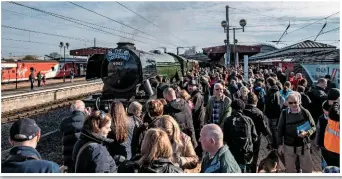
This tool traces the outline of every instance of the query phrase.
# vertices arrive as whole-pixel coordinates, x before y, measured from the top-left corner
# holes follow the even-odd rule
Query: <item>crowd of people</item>
[[[79,173],[177,173],[188,172],[199,167],[201,173],[271,173],[279,172],[280,161],[284,164],[286,173],[312,173],[313,169],[312,155],[313,149],[318,150],[322,160],[322,172],[339,172],[340,163],[339,112],[339,90],[330,80],[329,76],[319,79],[315,85],[309,85],[307,80],[300,73],[296,74],[280,69],[266,69],[250,66],[248,73],[248,80],[243,79],[243,68],[202,68],[190,72],[178,82],[170,84],[161,76],[156,76],[157,83],[153,84],[156,94],[156,99],[152,99],[143,104],[136,101],[129,104],[126,109],[121,102],[116,100],[112,103],[108,112],[86,108],[82,101],[76,101],[71,107],[71,116],[62,121],[60,129],[63,134],[63,166],[59,167],[56,163],[42,159],[39,152],[35,149],[40,138],[40,130],[34,120],[28,119],[20,119],[13,124],[10,130],[10,140],[13,147],[10,152],[10,156],[2,165],[2,172],[29,173],[52,173],[56,172]],[[259,154],[262,138],[268,143],[269,154],[264,158],[260,158]]]

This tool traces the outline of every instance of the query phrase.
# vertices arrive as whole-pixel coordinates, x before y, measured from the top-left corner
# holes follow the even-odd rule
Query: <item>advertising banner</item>
[[[301,65],[308,74],[312,81],[316,83],[319,78],[324,78],[327,74],[331,75],[331,81],[335,83],[339,89],[340,87],[340,65],[338,64],[307,64],[303,64]]]

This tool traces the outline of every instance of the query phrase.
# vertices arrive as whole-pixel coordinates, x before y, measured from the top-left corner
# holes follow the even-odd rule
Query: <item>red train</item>
[[[34,73],[35,77],[37,77],[37,73],[39,72],[47,78],[62,78],[64,74],[68,77],[73,69],[75,77],[84,76],[86,75],[87,59],[71,58],[66,58],[64,64],[64,59],[59,61],[55,60],[33,60],[11,61],[1,61],[1,83],[6,83],[16,81],[16,77],[18,81],[23,81],[28,80],[32,70]]]

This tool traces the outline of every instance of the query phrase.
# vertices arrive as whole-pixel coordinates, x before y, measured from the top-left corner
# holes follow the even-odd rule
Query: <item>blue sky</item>
[[[68,2],[18,2],[21,4],[102,26],[87,25],[100,30],[96,30],[39,12],[6,2],[1,2],[1,24],[7,26],[83,39],[84,41],[33,33],[33,32],[22,31],[1,27],[1,46],[2,56],[18,56],[30,54],[37,55],[42,55],[60,51],[58,45],[61,41],[70,43],[70,49],[75,49],[93,46],[93,38],[97,40],[96,46],[107,47],[116,47],[117,41],[133,41],[138,49],[149,50],[166,45],[168,51],[175,52],[177,46],[197,46],[197,52],[204,47],[223,45],[225,35],[220,24],[225,18],[225,6],[230,5],[230,26],[239,27],[239,19],[247,19],[247,25],[244,32],[240,31],[236,32],[236,37],[241,45],[252,45],[262,43],[273,44],[280,48],[307,39],[312,41],[327,21],[323,32],[333,29],[336,30],[319,36],[316,41],[334,45],[339,48],[339,35],[340,17],[339,13],[309,26],[309,24],[340,11],[340,5],[339,1],[303,2],[240,2],[236,1],[230,2],[216,2],[119,2],[157,25],[157,27],[115,2],[74,2],[77,4],[135,28],[135,30],[80,8]],[[268,41],[278,40],[290,21],[291,25],[288,31],[289,33],[282,38],[283,43],[277,45]],[[30,43],[21,41],[33,41],[39,43]],[[230,35],[231,43],[233,35],[231,31]],[[295,30],[307,25],[308,26],[299,30]],[[116,36],[112,34],[120,35],[121,37]]]

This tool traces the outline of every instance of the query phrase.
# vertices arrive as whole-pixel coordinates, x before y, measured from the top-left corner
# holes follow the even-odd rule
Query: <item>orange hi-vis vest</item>
[[[340,122],[334,121],[330,119],[328,119],[328,121],[325,132],[324,139],[324,145],[327,150],[335,153],[340,154]]]

